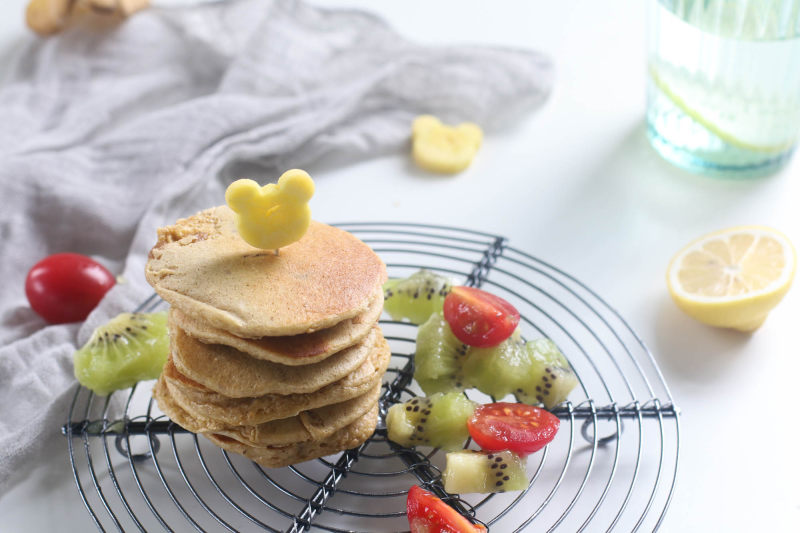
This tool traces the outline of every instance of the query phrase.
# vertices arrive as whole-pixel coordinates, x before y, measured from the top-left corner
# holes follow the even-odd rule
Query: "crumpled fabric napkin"
[[[236,162],[255,163],[273,180],[286,168],[300,167],[328,153],[348,161],[405,149],[414,115],[431,112],[450,122],[473,120],[490,131],[542,104],[552,86],[553,66],[545,56],[535,52],[475,46],[427,47],[410,43],[373,15],[360,11],[320,9],[292,0],[244,0],[170,9],[150,8],[115,28],[74,27],[57,37],[33,39],[20,51],[0,89],[0,193],[5,208],[0,212],[0,323],[0,496],[41,458],[62,454],[65,446],[59,432],[76,386],[72,371],[72,352],[89,337],[93,328],[119,312],[132,310],[152,292],[143,277],[144,264],[157,227],[221,202]],[[84,324],[48,326],[28,306],[23,289],[25,273],[39,259],[62,250],[90,254],[128,282],[116,286]]]

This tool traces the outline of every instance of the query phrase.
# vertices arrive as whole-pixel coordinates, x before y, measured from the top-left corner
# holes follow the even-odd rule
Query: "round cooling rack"
[[[553,266],[510,246],[506,239],[491,234],[441,226],[388,223],[349,223],[337,225],[367,242],[385,260],[391,277],[405,277],[423,267],[447,275],[459,284],[479,286],[510,301],[520,311],[522,332],[526,338],[548,337],[558,344],[580,380],[568,400],[553,410],[563,423],[553,443],[528,458],[529,487],[526,491],[487,495],[448,495],[440,485],[445,453],[430,448],[404,449],[387,440],[383,418],[390,405],[421,393],[412,378],[416,325],[383,319],[380,324],[392,348],[392,359],[383,384],[380,419],[375,434],[361,446],[336,455],[280,469],[268,469],[219,448],[171,423],[158,409],[150,394],[152,382],[102,398],[79,386],[63,429],[78,491],[95,525],[101,530],[181,531],[380,532],[408,531],[405,509],[406,491],[416,483],[436,493],[463,514],[497,532],[536,531],[655,531],[661,525],[673,494],[677,474],[680,438],[678,412],[662,375],[646,346],[621,316],[587,286]],[[140,306],[140,312],[167,307],[155,294]],[[475,391],[467,391],[470,398],[484,403],[493,400]]]

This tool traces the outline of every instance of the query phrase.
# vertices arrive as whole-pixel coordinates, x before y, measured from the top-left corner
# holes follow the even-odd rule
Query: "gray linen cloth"
[[[50,39],[31,39],[18,53],[0,89],[0,275],[0,346],[0,495],[44,457],[58,457],[66,447],[59,433],[76,386],[71,359],[76,346],[86,341],[93,328],[119,312],[132,310],[152,292],[143,277],[144,264],[158,226],[221,202],[238,161],[259,165],[270,178],[331,153],[353,161],[407,148],[411,120],[419,113],[433,113],[450,122],[472,120],[491,130],[543,103],[551,88],[554,68],[546,57],[534,52],[474,46],[424,47],[407,41],[376,17],[360,11],[322,9],[291,0],[242,0],[177,8],[148,9],[115,28],[76,27]],[[29,308],[23,290],[25,274],[38,259],[63,250],[91,255],[128,282],[116,286],[84,324],[49,326]]]

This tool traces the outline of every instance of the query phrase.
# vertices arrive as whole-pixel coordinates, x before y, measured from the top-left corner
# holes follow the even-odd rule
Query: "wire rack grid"
[[[367,242],[386,262],[390,277],[404,277],[423,267],[450,276],[457,283],[482,287],[510,301],[520,312],[524,337],[551,337],[567,357],[580,382],[567,400],[552,411],[563,421],[555,441],[528,459],[529,486],[525,491],[486,495],[448,495],[441,486],[444,453],[431,448],[404,449],[387,440],[383,419],[389,406],[422,393],[412,380],[416,325],[381,319],[381,327],[392,348],[392,360],[383,382],[378,429],[362,446],[328,457],[280,469],[268,469],[223,450],[170,422],[158,409],[145,382],[102,399],[80,386],[75,392],[64,429],[77,490],[98,530],[195,531],[346,532],[408,531],[404,504],[408,488],[416,483],[434,492],[471,520],[484,524],[492,531],[656,531],[662,524],[676,486],[679,452],[679,412],[652,354],[623,318],[587,286],[557,268],[509,245],[505,238],[481,232],[441,226],[389,223],[337,224]],[[155,294],[139,307],[149,312],[166,306]],[[496,400],[470,390],[470,398],[483,402]]]

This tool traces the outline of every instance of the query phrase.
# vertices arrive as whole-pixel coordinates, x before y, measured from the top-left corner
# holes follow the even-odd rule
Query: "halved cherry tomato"
[[[82,321],[94,309],[105,294],[115,283],[115,278],[106,268],[89,257],[74,253],[59,253],[47,257],[33,266],[26,277],[25,290],[27,298],[32,308],[49,323],[56,324]]]
[[[519,403],[497,402],[477,407],[467,423],[469,433],[473,440],[483,449],[489,451],[509,450],[520,455],[525,455],[538,451],[554,439],[560,424],[560,420],[550,412],[540,408]]]
[[[444,301],[444,316],[455,336],[462,342],[468,345],[482,348],[496,346],[512,335],[520,320],[520,314],[509,302],[497,296],[476,288],[459,286],[453,288]]]
[[[418,486],[412,486],[408,493],[407,504],[407,516],[409,521],[411,533],[483,533],[488,530],[483,526],[474,524],[430,492],[425,490]]]

